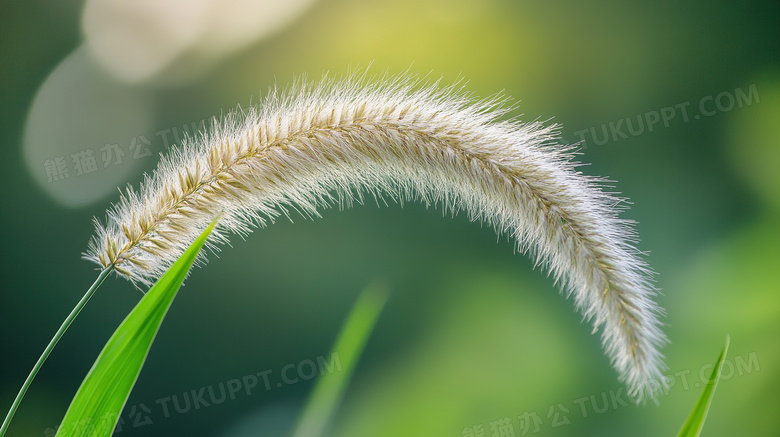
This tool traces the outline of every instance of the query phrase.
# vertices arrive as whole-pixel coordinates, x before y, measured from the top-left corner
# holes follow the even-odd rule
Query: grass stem
[[[95,281],[64,321],[43,352],[28,376],[16,397],[0,429],[0,437],[4,436],[17,409],[35,377],[50,354],[58,342],[62,337],[73,321],[84,307],[105,279],[113,269],[113,267],[109,267],[102,270]]]

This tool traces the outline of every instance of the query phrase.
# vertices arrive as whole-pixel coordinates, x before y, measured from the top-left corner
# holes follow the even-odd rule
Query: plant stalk
[[[47,346],[31,371],[16,397],[0,429],[0,437],[4,436],[17,409],[35,377],[54,348],[74,320],[113,269],[113,265],[102,270],[95,281],[64,321]]]

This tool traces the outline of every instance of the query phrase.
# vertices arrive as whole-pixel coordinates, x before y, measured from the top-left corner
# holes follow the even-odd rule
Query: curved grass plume
[[[245,234],[295,210],[306,216],[318,216],[318,208],[333,204],[348,205],[368,194],[398,200],[413,199],[454,211],[465,210],[472,219],[490,223],[499,233],[509,233],[521,248],[546,267],[596,330],[600,329],[604,349],[633,395],[651,394],[651,382],[659,380],[663,357],[658,350],[666,341],[658,319],[661,309],[652,301],[651,271],[633,244],[636,238],[629,221],[618,218],[621,200],[602,190],[601,180],[576,172],[572,149],[557,144],[555,126],[498,120],[510,110],[503,99],[475,101],[458,87],[439,88],[402,78],[381,80],[375,85],[363,78],[352,77],[342,80],[324,80],[315,86],[301,82],[285,92],[272,92],[258,108],[215,121],[212,130],[172,151],[137,191],[130,188],[108,212],[105,224],[96,220],[96,231],[85,257],[139,284],[150,284],[172,264],[221,211],[225,213],[207,243],[213,248],[226,242],[229,233]]]

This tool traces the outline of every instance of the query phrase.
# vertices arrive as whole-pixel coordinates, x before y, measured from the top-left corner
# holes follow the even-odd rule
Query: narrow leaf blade
[[[339,361],[342,365],[341,371],[327,376],[318,380],[299,420],[293,437],[316,437],[324,435],[335,411],[340,404],[347,386],[369,336],[387,299],[388,295],[385,287],[379,284],[374,284],[369,286],[362,292],[343,326],[333,347],[332,354],[338,354]]]
[[[57,432],[57,437],[111,436],[124,406],[143,366],[152,343],[171,304],[202,246],[216,223],[215,220],[152,287],[123,321],[106,344],[76,393]]]
[[[677,437],[699,437],[702,429],[720,377],[722,368],[728,349],[730,340],[727,335],[725,346],[716,362],[703,392],[693,410],[680,431]]]

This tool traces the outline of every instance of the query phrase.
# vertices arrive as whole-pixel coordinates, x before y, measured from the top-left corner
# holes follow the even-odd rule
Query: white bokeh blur
[[[145,0],[130,1],[122,0],[87,0],[84,9],[82,24],[86,45],[101,65],[118,80],[128,83],[154,82],[168,85],[188,82],[196,79],[226,57],[285,28],[310,7],[316,0],[169,0],[165,1]]]
[[[49,75],[38,90],[28,114],[23,139],[23,157],[31,176],[43,190],[61,205],[71,207],[85,206],[115,191],[138,171],[143,159],[155,159],[149,147],[139,138],[153,130],[154,100],[151,92],[135,87],[118,84],[95,65],[86,49],[82,47],[63,60]]]
[[[285,28],[310,7],[316,0],[222,0],[134,0],[87,0],[84,6],[82,20],[84,43],[55,67],[39,88],[27,116],[23,144],[23,154],[27,168],[38,185],[59,204],[70,207],[85,206],[111,194],[137,176],[146,159],[157,160],[161,149],[148,143],[154,139],[156,96],[161,87],[188,84],[198,79],[227,57]]]

